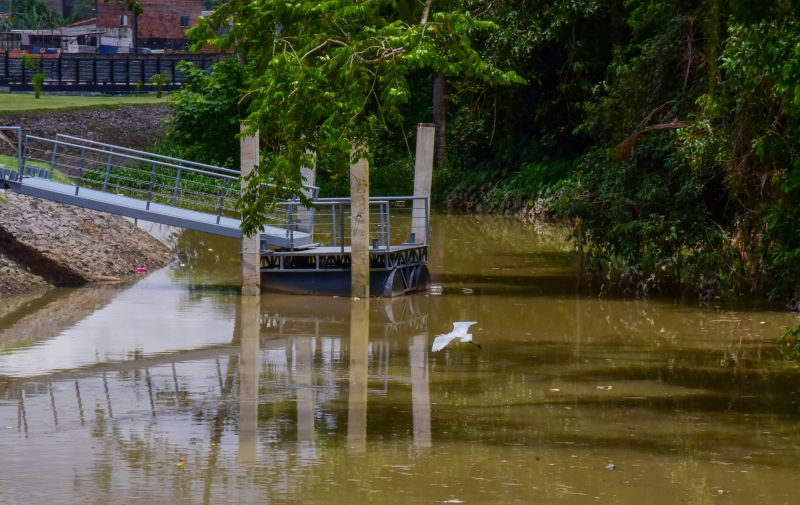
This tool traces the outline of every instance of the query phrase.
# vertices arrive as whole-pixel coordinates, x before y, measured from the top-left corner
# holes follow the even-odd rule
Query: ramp
[[[27,135],[25,139],[19,165],[16,169],[3,168],[2,178],[6,187],[20,193],[57,202],[183,228],[237,238],[241,236],[238,203],[241,192],[239,172],[225,168],[203,164],[65,135],[52,139]],[[311,232],[298,231],[298,224],[284,201],[280,203],[261,231],[261,248],[301,248],[311,245]],[[316,199],[317,188],[308,186],[307,191]]]

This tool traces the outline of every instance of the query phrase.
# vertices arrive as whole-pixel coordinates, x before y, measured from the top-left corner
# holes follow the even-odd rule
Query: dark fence
[[[13,90],[32,90],[32,77],[41,70],[45,75],[43,89],[54,91],[71,91],[121,92],[153,88],[152,78],[157,74],[164,75],[164,89],[175,89],[185,82],[185,76],[177,69],[177,63],[181,61],[193,62],[199,68],[205,69],[226,56],[219,54],[165,54],[153,55],[119,54],[97,55],[65,54],[52,57],[46,56],[24,58],[12,56],[6,51],[0,59],[0,85],[9,87]]]

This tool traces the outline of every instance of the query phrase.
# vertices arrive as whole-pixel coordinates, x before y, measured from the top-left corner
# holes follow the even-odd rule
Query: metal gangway
[[[240,172],[230,169],[123,147],[68,135],[57,135],[55,139],[24,134],[20,127],[1,127],[0,132],[12,130],[16,133],[16,161],[11,155],[0,158],[0,185],[20,193],[53,201],[167,225],[237,238],[241,236],[238,204],[241,194]],[[260,236],[262,249],[277,248],[302,248],[311,246],[314,212],[304,212],[305,223],[298,218],[299,198],[278,202]],[[318,197],[318,187],[305,185],[302,191],[313,201]],[[9,141],[4,135],[0,140]]]

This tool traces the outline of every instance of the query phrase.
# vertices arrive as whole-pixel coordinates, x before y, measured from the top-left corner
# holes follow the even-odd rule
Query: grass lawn
[[[0,166],[1,166],[7,169],[18,170],[18,162],[17,157],[0,154]],[[59,170],[55,170],[52,177],[56,182],[60,182],[68,184],[74,184],[73,180],[62,173]],[[28,161],[27,166],[33,166],[47,169],[49,167],[46,163],[40,162],[34,162]]]
[[[167,103],[166,97],[156,98],[155,94],[122,96],[107,96],[103,95],[93,96],[71,96],[42,94],[40,99],[35,99],[33,93],[0,93],[0,114],[7,112],[21,112],[88,107],[121,105],[130,104],[136,105],[147,104]]]

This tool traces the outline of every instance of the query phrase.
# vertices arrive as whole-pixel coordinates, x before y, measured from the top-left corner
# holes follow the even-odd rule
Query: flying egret
[[[480,348],[481,346],[472,342],[472,334],[468,332],[470,326],[478,323],[474,321],[467,321],[463,322],[453,322],[453,329],[450,333],[438,335],[435,337],[432,347],[432,352],[437,352],[449,345],[452,341],[457,340],[474,345]]]

